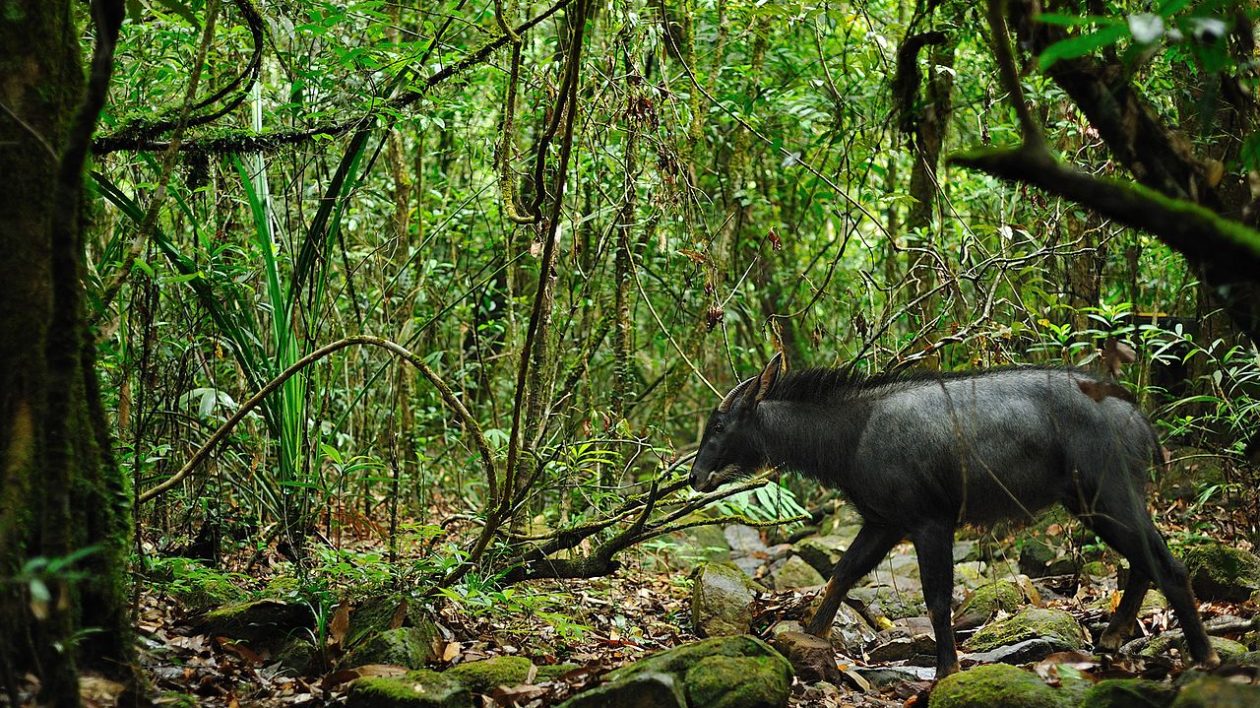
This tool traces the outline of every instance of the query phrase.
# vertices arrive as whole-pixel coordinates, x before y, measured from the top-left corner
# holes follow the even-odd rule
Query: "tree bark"
[[[130,528],[129,490],[113,459],[94,367],[94,341],[87,332],[82,305],[82,176],[84,160],[112,65],[112,47],[122,15],[121,2],[94,2],[99,43],[87,92],[70,0],[21,0],[7,5],[0,22],[0,100],[0,174],[6,175],[7,194],[0,204],[0,321],[0,578],[17,581],[0,583],[0,675],[12,701],[17,692],[16,677],[30,673],[40,680],[40,704],[78,705],[77,671],[79,666],[130,679],[130,625],[124,572]],[[59,570],[47,563],[72,556],[78,559]]]

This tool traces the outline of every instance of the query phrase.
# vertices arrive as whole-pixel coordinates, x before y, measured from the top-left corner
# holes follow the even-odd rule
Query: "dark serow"
[[[818,369],[787,373],[783,357],[776,355],[761,373],[735,387],[709,417],[690,479],[695,490],[707,491],[768,466],[797,471],[842,492],[864,518],[863,528],[834,570],[808,632],[828,638],[836,612],[852,586],[875,567],[895,545],[908,536],[917,551],[925,599],[937,641],[937,677],[959,670],[951,622],[952,548],[955,528],[962,523],[986,524],[1001,519],[1027,517],[1056,502],[1064,506],[1129,561],[1131,570],[1118,608],[1099,640],[1099,648],[1114,652],[1132,632],[1143,597],[1153,581],[1168,599],[1182,625],[1193,660],[1210,667],[1220,663],[1201,624],[1184,566],[1172,556],[1145,508],[1144,485],[1149,466],[1160,459],[1160,446],[1148,421],[1119,389],[1079,370],[1018,368],[963,374],[856,379],[839,370]]]

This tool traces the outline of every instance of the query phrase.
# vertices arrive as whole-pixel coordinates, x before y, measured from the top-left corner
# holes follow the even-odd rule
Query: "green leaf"
[[[1057,42],[1046,49],[1038,58],[1039,68],[1044,71],[1060,59],[1068,59],[1083,56],[1106,46],[1113,44],[1123,38],[1129,36],[1129,28],[1125,23],[1106,27],[1096,32],[1076,36]]]
[[[178,0],[156,0],[156,4],[165,8],[170,12],[179,16],[184,19],[192,26],[199,29],[201,25],[198,18],[189,5]]]
[[[1042,13],[1037,16],[1037,21],[1046,24],[1069,27],[1098,25],[1111,26],[1124,23],[1121,19],[1106,16],[1088,15],[1076,15],[1060,13]]]

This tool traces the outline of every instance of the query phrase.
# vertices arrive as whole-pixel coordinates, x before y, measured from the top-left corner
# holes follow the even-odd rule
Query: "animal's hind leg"
[[[806,628],[808,633],[824,638],[829,637],[836,613],[851,587],[860,579],[872,571],[887,554],[904,536],[904,531],[868,524],[863,525],[851,546],[834,568],[819,607]]]
[[[1087,513],[1078,516],[1111,546],[1129,560],[1132,571],[1152,579],[1168,600],[1182,626],[1189,652],[1195,661],[1208,667],[1220,664],[1220,658],[1210,644],[1198,613],[1185,566],[1174,558],[1139,500],[1129,496],[1128,500],[1114,500],[1105,506],[1101,504]],[[1108,633],[1121,621],[1127,622],[1127,617],[1118,610]],[[1141,599],[1138,593],[1134,593],[1134,605],[1140,606]],[[1132,579],[1122,600],[1122,604],[1128,600]],[[1136,610],[1125,606],[1124,611],[1136,614]]]
[[[1098,647],[1105,651],[1112,652],[1117,651],[1126,640],[1133,635],[1137,616],[1142,602],[1150,587],[1150,579],[1135,566],[1131,564],[1129,576],[1124,588],[1121,600],[1108,625],[1099,638]]]

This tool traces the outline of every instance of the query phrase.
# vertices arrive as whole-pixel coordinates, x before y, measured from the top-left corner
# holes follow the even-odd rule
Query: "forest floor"
[[[698,639],[693,623],[692,569],[699,565],[695,545],[720,561],[732,561],[758,579],[749,632],[772,642],[779,631],[807,617],[818,587],[785,588],[784,560],[809,539],[832,538],[854,518],[842,505],[827,528],[794,542],[747,527],[697,534],[626,554],[625,565],[612,577],[585,580],[541,581],[441,596],[429,606],[434,628],[424,663],[437,670],[499,656],[527,657],[540,673],[519,684],[488,687],[477,698],[481,705],[552,706],[597,684],[606,671]],[[348,665],[344,657],[353,637],[357,606],[373,596],[390,596],[390,590],[356,591],[353,573],[343,573],[342,596],[331,586],[324,611],[307,633],[310,645],[324,648],[296,663],[273,643],[236,640],[207,628],[205,614],[218,596],[192,588],[186,578],[143,583],[136,610],[142,662],[159,705],[271,706],[340,704],[354,679],[375,676],[401,676],[407,669],[388,664]],[[968,601],[978,584],[1006,579],[1021,589],[1021,603],[1065,611],[1093,637],[1117,603],[1116,556],[1083,540],[1073,523],[1052,515],[1031,528],[991,531],[963,540],[956,549],[959,586],[956,600]],[[932,679],[931,660],[920,648],[902,654],[887,648],[914,644],[927,629],[912,548],[905,543],[895,550],[867,584],[876,606],[896,620],[874,628],[843,612],[836,633],[838,681],[809,684],[793,681],[791,705],[923,706]],[[1177,647],[1152,640],[1178,624],[1157,593],[1152,592],[1139,620],[1138,637],[1129,654],[1111,658],[1091,654],[1087,638],[1082,646],[1025,656],[968,651],[966,641],[976,627],[959,632],[964,667],[997,660],[1029,667],[1053,686],[1061,674],[1095,680],[1117,677],[1175,678],[1184,668]],[[1154,499],[1156,518],[1173,545],[1214,538],[1247,550],[1247,528],[1254,511],[1224,499],[1201,501],[1193,495],[1171,493]],[[1243,601],[1201,601],[1200,610],[1213,633],[1254,659],[1260,621],[1259,593]],[[275,555],[262,574],[226,576],[258,597],[294,585],[289,564]],[[342,572],[367,558],[379,558],[380,538],[370,532],[343,541]],[[1019,549],[1039,545],[1053,549],[1043,564],[1056,573],[1029,580]],[[110,688],[94,682],[85,693],[88,705],[109,705]],[[404,599],[387,601],[395,628],[409,611]],[[980,623],[1007,621],[1018,610],[1012,606],[980,619]],[[968,569],[982,569],[981,577],[967,583]],[[543,667],[560,667],[542,679]]]

